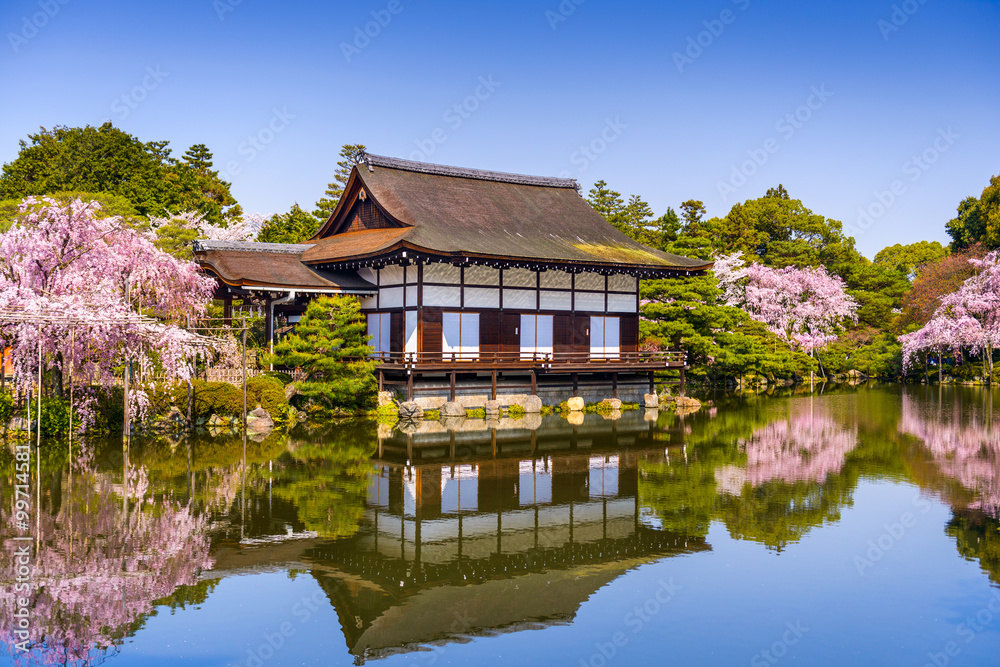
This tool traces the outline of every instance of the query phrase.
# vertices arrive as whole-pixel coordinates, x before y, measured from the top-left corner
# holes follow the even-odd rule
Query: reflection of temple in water
[[[657,530],[644,518],[637,496],[639,461],[664,459],[663,431],[655,436],[637,414],[635,418],[609,423],[595,416],[569,432],[563,420],[559,428],[471,433],[446,431],[393,436],[382,443],[370,485],[364,520],[356,537],[314,547],[305,557],[339,614],[349,649],[360,659],[411,650],[420,645],[568,622],[594,592],[633,567],[670,555],[708,549],[702,539]]]

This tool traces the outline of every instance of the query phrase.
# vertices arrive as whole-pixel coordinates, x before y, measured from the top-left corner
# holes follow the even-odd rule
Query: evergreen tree
[[[369,357],[372,352],[366,323],[356,298],[349,296],[323,296],[311,301],[294,332],[283,339],[274,349],[274,363],[303,370],[306,375],[304,381],[294,383],[299,393],[330,409],[337,408],[351,410],[373,408],[377,386],[373,372],[378,363]]]
[[[359,156],[364,153],[366,149],[365,145],[359,144],[344,144],[341,149],[339,154],[342,159],[338,162],[333,181],[329,183],[323,197],[316,203],[316,210],[312,213],[322,223],[326,221],[332,213],[343,193],[353,167],[357,162]]]
[[[268,243],[302,243],[308,240],[318,231],[320,223],[316,218],[305,211],[296,203],[292,207],[288,213],[272,215],[262,227],[257,237],[257,241]]]

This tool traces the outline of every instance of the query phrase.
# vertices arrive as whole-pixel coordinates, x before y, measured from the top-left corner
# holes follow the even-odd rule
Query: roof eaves
[[[574,179],[534,176],[456,167],[413,161],[365,153],[359,156],[359,165],[363,165],[370,171],[374,171],[373,167],[380,167],[436,175],[515,184],[524,185],[573,189],[579,191],[580,184]]]

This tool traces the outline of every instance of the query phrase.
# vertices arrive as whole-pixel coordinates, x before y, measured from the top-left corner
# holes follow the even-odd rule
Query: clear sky
[[[757,197],[779,182],[816,213],[843,221],[868,257],[888,244],[947,239],[943,227],[963,197],[979,194],[1000,168],[1000,2],[995,0],[907,0],[643,2],[592,0],[477,2],[410,0],[317,1],[187,0],[144,2],[109,0],[4,0],[0,5],[0,71],[6,93],[0,116],[0,162],[15,158],[19,141],[40,126],[100,124],[108,120],[145,141],[169,140],[177,157],[194,142],[208,145],[246,212],[279,213],[297,201],[309,210],[332,178],[339,148],[344,143],[365,143],[373,153],[476,168],[578,178],[585,191],[600,178],[625,195],[640,194],[658,214],[690,198],[704,201],[710,215],[724,215],[733,203]]]

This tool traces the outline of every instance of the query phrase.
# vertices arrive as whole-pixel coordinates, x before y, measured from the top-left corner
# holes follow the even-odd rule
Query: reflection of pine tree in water
[[[948,403],[919,401],[904,392],[902,403],[902,415],[898,431],[920,438],[941,472],[976,494],[976,499],[968,507],[981,510],[995,517],[1000,515],[1000,433],[991,423],[992,410],[978,401],[962,401],[958,393],[950,394]],[[990,395],[984,393],[984,401]]]
[[[31,595],[31,643],[35,646],[28,654],[13,651],[14,582],[6,581],[0,587],[0,635],[20,664],[87,664],[97,660],[141,626],[144,617],[153,611],[155,601],[174,594],[176,587],[196,584],[199,571],[212,565],[204,519],[173,500],[154,501],[140,496],[129,500],[127,512],[109,476],[88,471],[73,476],[71,489],[64,495],[56,514],[43,510],[40,515],[42,545],[33,562],[32,580],[38,587]],[[0,572],[14,572],[13,555],[15,543],[5,536],[6,549],[0,555]],[[144,470],[132,470],[133,492],[143,487]],[[0,512],[3,530],[8,530],[14,523],[7,509]]]
[[[281,457],[274,469],[273,496],[291,502],[297,507],[298,517],[307,529],[317,532],[320,536],[333,538],[350,537],[356,533],[364,513],[364,505],[373,469],[370,460],[377,447],[376,429],[371,422],[354,422],[339,426],[322,435],[311,434],[308,441],[298,441],[293,437],[289,445],[289,453]]]
[[[987,516],[978,511],[957,511],[947,527],[947,533],[956,540],[956,547],[959,553],[968,560],[978,560],[980,566],[995,584],[1000,584],[1000,522],[995,518]]]

